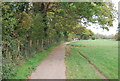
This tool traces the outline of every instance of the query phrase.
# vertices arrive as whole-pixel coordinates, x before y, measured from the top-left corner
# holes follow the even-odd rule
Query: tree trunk
[[[38,48],[39,40],[36,40],[36,54],[38,52]]]
[[[42,39],[42,52],[44,49],[44,39]]]

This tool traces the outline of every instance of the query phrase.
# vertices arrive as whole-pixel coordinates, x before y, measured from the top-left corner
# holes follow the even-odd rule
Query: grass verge
[[[10,78],[13,79],[28,79],[32,71],[36,70],[35,69],[38,65],[48,54],[49,53],[58,45],[64,43],[62,42],[58,44],[49,48],[46,50],[45,50],[42,52],[38,54],[36,54],[29,58],[29,59],[22,63],[18,66],[16,67],[15,71],[17,72],[16,75],[16,76]]]
[[[67,79],[94,79],[98,78],[101,79],[101,77],[99,77],[92,67],[91,67],[87,61],[77,53],[75,51],[71,50],[70,49],[71,55],[69,56],[67,56],[66,60],[65,58],[65,63],[67,66],[66,67],[66,71]]]

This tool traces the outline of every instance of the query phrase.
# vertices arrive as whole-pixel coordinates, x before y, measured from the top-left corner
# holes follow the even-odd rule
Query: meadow
[[[101,79],[100,75],[95,71],[93,67],[91,67],[89,62],[85,61],[87,60],[81,56],[80,53],[86,57],[97,69],[102,75],[108,79],[118,79],[118,42],[113,40],[82,40],[69,44],[69,48],[71,48],[70,52],[70,56],[67,55],[65,61],[67,70],[66,73],[68,79]]]

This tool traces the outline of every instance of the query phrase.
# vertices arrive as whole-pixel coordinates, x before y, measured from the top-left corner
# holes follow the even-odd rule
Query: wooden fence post
[[[32,47],[32,40],[30,40],[30,47]]]
[[[19,57],[20,51],[20,40],[18,40],[18,46],[17,51],[18,49],[17,55],[17,59]]]
[[[42,52],[44,49],[44,39],[42,39]]]
[[[29,52],[31,55],[32,44],[32,40],[30,40],[29,43],[30,45]]]
[[[37,40],[36,44],[36,48],[38,51],[39,40]]]

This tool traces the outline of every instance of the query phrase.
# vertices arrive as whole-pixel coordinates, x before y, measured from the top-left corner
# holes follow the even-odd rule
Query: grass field
[[[96,67],[101,73],[102,74],[107,78],[110,79],[118,79],[118,43],[117,41],[109,40],[81,40],[77,42],[75,42],[70,44],[72,49],[71,48],[70,53],[71,55],[66,57],[66,61],[65,61],[67,68],[67,78],[70,79],[99,79],[101,78],[90,65],[84,58],[82,58],[80,54],[74,51],[75,50],[79,51],[82,54],[88,59],[89,59],[94,66],[96,66]]]

